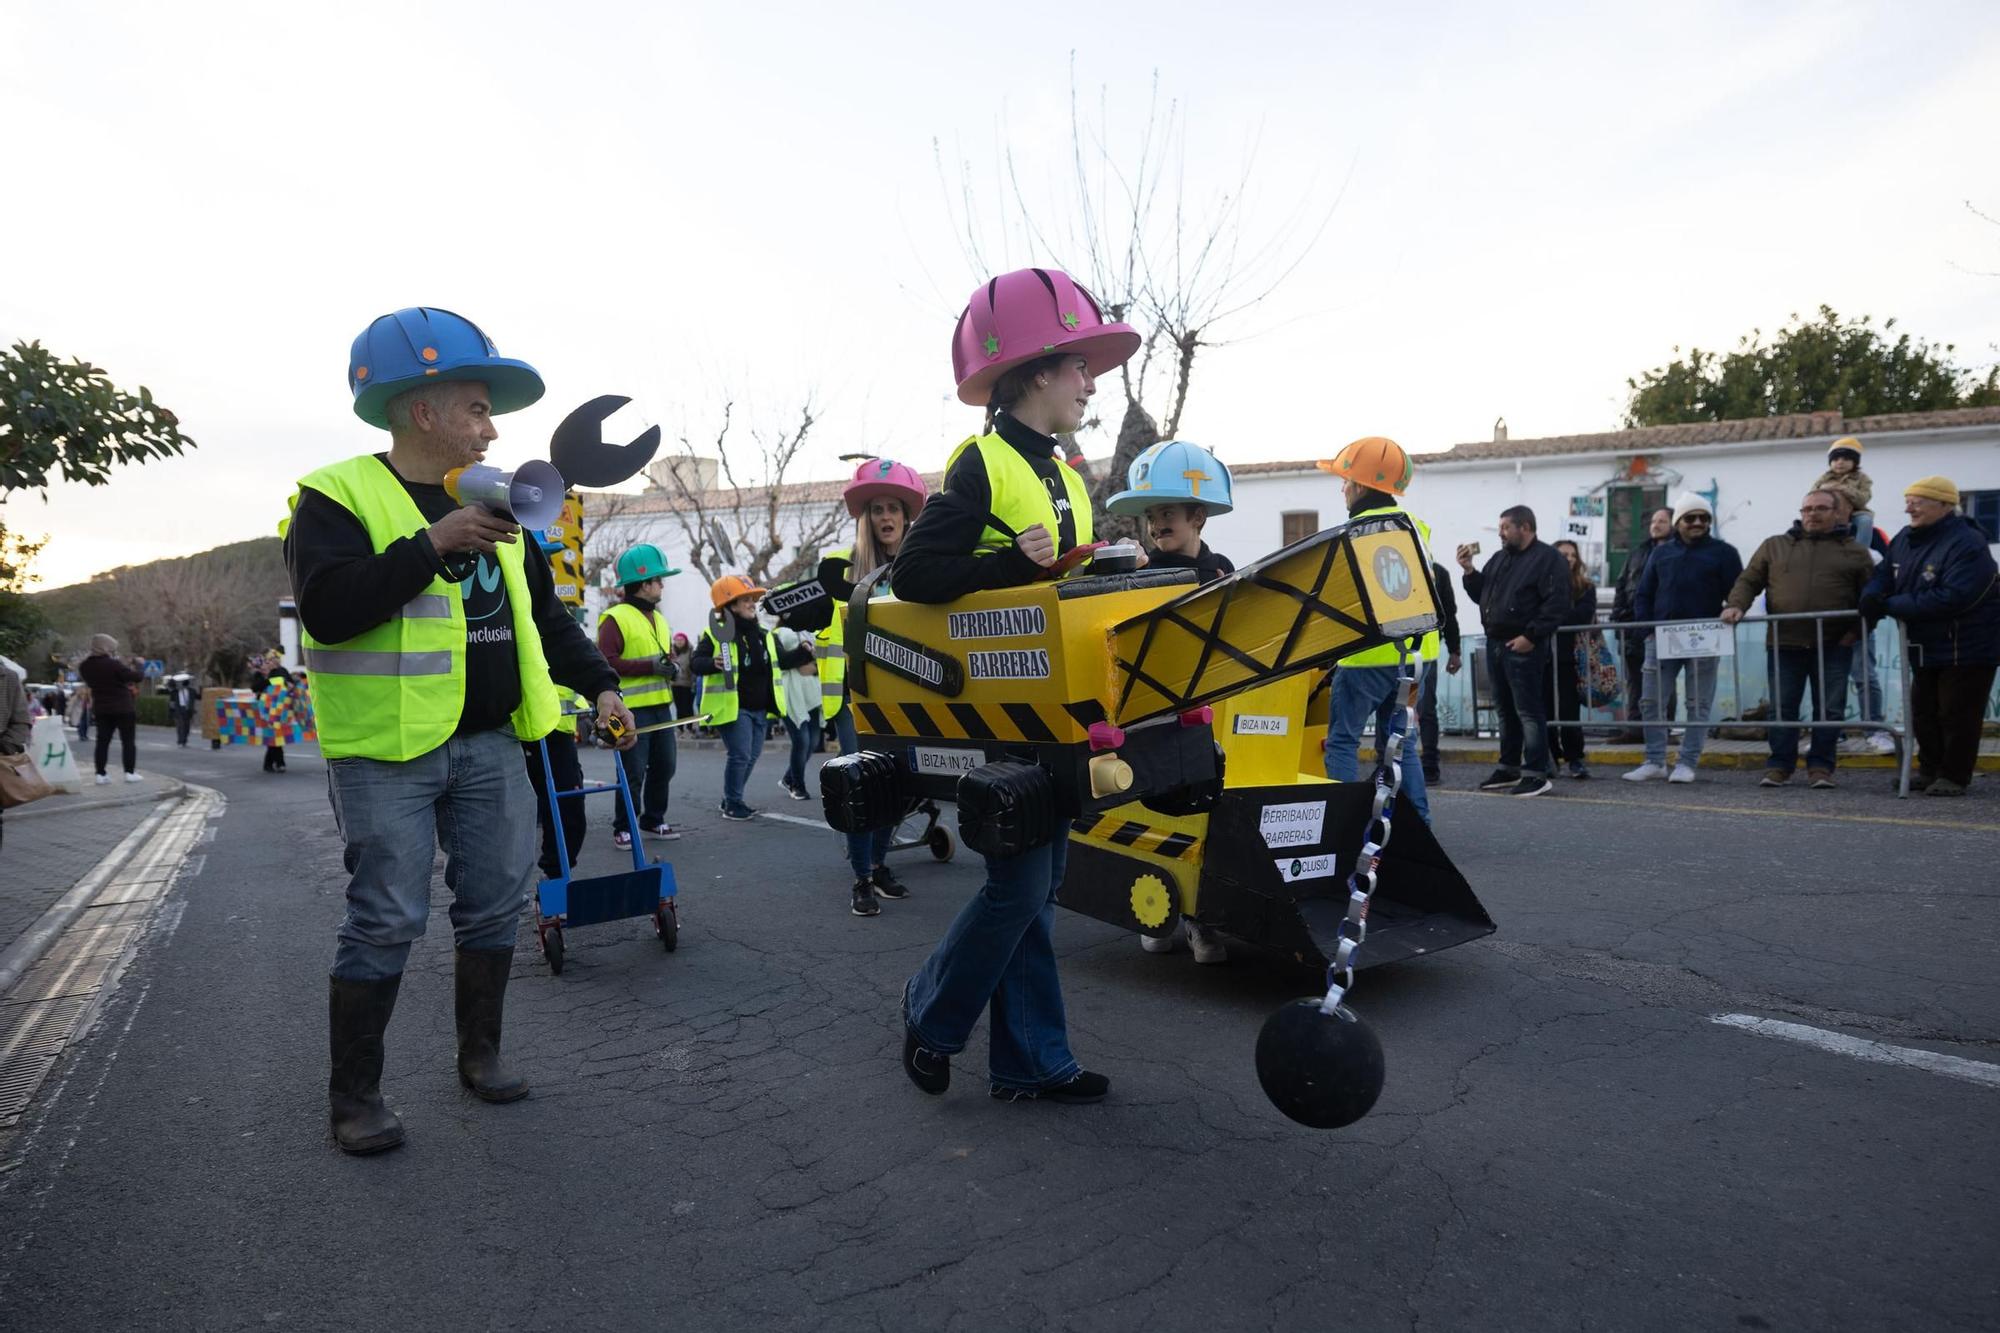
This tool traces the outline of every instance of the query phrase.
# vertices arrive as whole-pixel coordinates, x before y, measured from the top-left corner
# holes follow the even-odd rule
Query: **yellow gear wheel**
[[[1135,880],[1129,893],[1134,916],[1141,924],[1150,928],[1156,928],[1166,923],[1172,908],[1171,899],[1166,885],[1157,875],[1143,874]]]

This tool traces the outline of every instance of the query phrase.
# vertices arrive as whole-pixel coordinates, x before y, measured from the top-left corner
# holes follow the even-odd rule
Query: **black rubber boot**
[[[528,1083],[505,1067],[499,1054],[504,1001],[513,959],[512,948],[493,950],[461,950],[456,953],[455,1002],[458,1048],[457,1065],[461,1083],[484,1101],[499,1103],[513,1102],[529,1095]]]
[[[379,980],[354,980],[330,976],[329,1009],[331,1072],[329,1083],[331,1129],[338,1147],[358,1156],[400,1147],[405,1135],[398,1117],[386,1107],[378,1089],[384,1060],[384,1033],[392,1015],[401,981],[399,975]]]

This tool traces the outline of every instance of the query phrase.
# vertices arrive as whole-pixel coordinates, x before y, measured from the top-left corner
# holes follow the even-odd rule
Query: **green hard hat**
[[[659,578],[670,577],[682,571],[672,566],[657,546],[650,543],[643,543],[631,547],[618,557],[615,567],[615,575],[619,586],[631,586]]]

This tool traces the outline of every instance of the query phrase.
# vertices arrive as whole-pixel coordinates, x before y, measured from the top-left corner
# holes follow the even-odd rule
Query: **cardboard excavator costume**
[[[1306,712],[1315,670],[1370,647],[1415,643],[1438,622],[1429,561],[1411,520],[1398,514],[1328,529],[1205,585],[1191,569],[1135,570],[1134,552],[1077,547],[1040,581],[927,606],[875,595],[885,570],[859,581],[845,615],[846,689],[863,749],[826,765],[820,778],[828,822],[845,832],[892,825],[918,799],[955,799],[964,842],[988,857],[1010,857],[1059,837],[1070,841],[1059,901],[1071,909],[1150,936],[1170,934],[1184,916],[1329,970],[1329,991],[1276,1013],[1259,1046],[1260,1078],[1279,1109],[1309,1125],[1336,1126],[1364,1115],[1382,1084],[1380,1046],[1339,1002],[1354,969],[1431,952],[1492,933],[1494,925],[1462,876],[1413,812],[1394,823],[1394,852],[1381,817],[1394,785],[1333,783],[1303,769],[1320,767]],[[1199,500],[1199,469],[1142,475],[1136,467],[1125,499],[1144,504]]]

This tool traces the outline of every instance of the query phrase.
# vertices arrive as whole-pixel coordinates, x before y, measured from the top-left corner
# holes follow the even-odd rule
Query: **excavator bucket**
[[[1387,516],[1327,530],[1118,625],[1112,631],[1112,663],[1118,678],[1112,720],[1123,726],[1187,710],[1262,683],[1329,664],[1339,658],[1389,642],[1420,636],[1436,626],[1437,604],[1427,559],[1413,526],[1402,516]]]

